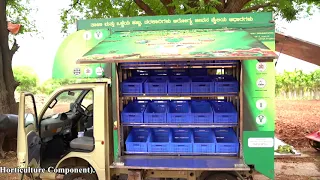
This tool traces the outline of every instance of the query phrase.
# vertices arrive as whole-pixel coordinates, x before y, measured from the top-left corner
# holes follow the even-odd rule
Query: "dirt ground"
[[[310,148],[304,136],[309,133],[314,131],[320,128],[320,101],[294,100],[276,100],[276,134],[278,138],[294,146],[303,153],[302,157],[287,159],[275,159],[275,166],[276,180],[320,180],[320,154]],[[6,159],[0,159],[0,167],[16,167],[16,154],[12,152],[9,152]],[[0,180],[17,179],[16,174],[0,174]],[[268,179],[260,175],[255,175],[254,180],[261,180]]]
[[[276,134],[278,138],[291,145],[298,148],[302,148],[309,147],[308,143],[304,136],[310,133],[320,129],[320,100],[276,100]]]

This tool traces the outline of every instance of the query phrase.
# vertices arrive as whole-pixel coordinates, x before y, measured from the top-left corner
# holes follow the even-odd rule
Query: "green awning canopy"
[[[155,31],[116,32],[107,37],[97,45],[85,54],[82,58],[78,59],[77,63],[80,64],[120,62],[133,62],[176,61],[209,60],[252,60],[256,59],[261,60],[272,60],[277,58],[277,54],[255,38],[246,31],[219,30],[198,29],[196,30],[177,30]]]

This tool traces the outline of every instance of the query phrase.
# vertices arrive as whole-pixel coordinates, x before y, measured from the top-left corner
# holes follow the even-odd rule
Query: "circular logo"
[[[101,31],[97,31],[94,33],[94,37],[98,40],[99,40],[103,37],[103,33]]]
[[[257,87],[262,88],[264,88],[266,86],[266,82],[263,78],[259,78],[261,79],[258,79],[256,83]]]
[[[265,116],[263,115],[258,115],[256,118],[256,122],[258,125],[262,125],[266,124],[267,120]]]
[[[79,68],[74,68],[73,73],[75,76],[79,76],[81,73],[81,69]]]
[[[95,71],[97,73],[95,74],[99,76],[103,75],[104,70],[103,69],[102,67],[97,67]]]
[[[84,70],[84,73],[89,76],[92,74],[92,69],[90,67],[86,67]]]
[[[264,72],[266,70],[267,66],[268,65],[264,62],[258,62],[256,65],[256,69],[260,72]]]
[[[83,38],[86,40],[90,40],[92,37],[92,35],[90,31],[86,31],[83,35]]]
[[[264,110],[267,106],[267,102],[263,99],[261,99],[257,101],[256,104],[257,109],[262,110]]]

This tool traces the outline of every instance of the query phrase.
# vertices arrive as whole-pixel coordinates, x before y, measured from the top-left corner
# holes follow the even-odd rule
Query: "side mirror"
[[[25,116],[25,127],[27,127],[29,125],[34,124],[35,126],[35,116],[34,115],[30,113],[26,113]]]
[[[68,95],[70,96],[74,96],[76,94],[74,92],[70,91],[68,91]]]

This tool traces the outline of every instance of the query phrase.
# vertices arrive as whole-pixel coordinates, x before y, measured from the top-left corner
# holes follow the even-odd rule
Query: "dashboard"
[[[72,125],[72,121],[76,116],[74,112],[67,112],[69,113],[65,113],[57,114],[53,116],[48,118],[41,121],[41,138],[47,138],[52,137],[59,134],[63,135],[67,134],[71,132]]]

